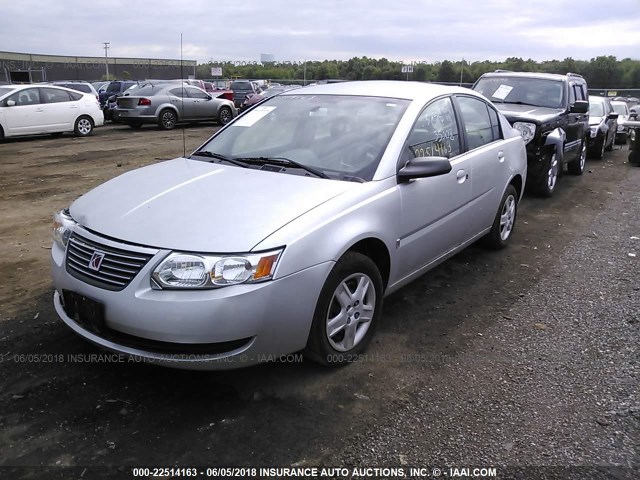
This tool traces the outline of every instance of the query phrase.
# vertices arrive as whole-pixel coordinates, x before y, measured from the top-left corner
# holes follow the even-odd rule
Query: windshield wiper
[[[238,158],[234,160],[257,164],[273,164],[288,167],[292,167],[304,170],[320,178],[330,179],[330,177],[323,172],[314,168],[305,165],[284,157],[254,157]]]
[[[233,164],[239,166],[243,168],[248,168],[247,164],[232,158],[227,157],[223,155],[213,152],[202,150],[200,150],[193,153],[193,155],[201,156],[206,157],[213,158]]]
[[[503,101],[502,103],[512,104],[525,105],[530,106],[539,107],[541,106],[525,102],[519,101]]]

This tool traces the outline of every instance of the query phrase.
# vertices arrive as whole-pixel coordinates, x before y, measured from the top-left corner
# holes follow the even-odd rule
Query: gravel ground
[[[490,327],[468,342],[471,348],[458,352],[435,377],[425,370],[426,380],[403,406],[390,405],[377,426],[346,441],[352,447],[344,450],[336,463],[350,465],[522,466],[526,478],[640,478],[640,401],[638,393],[640,363],[638,355],[640,316],[640,169],[629,168],[625,179],[610,196],[591,226],[561,253],[557,269],[547,274]],[[553,466],[574,467],[622,467],[613,469],[554,469]]]

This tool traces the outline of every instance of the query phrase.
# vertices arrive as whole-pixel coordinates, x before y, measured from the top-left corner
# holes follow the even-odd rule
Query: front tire
[[[568,171],[570,174],[579,176],[583,174],[585,169],[587,152],[587,144],[586,139],[583,139],[581,145],[579,157],[575,160],[567,164]]]
[[[357,252],[347,252],[333,267],[321,291],[316,307],[309,337],[304,353],[306,357],[325,366],[336,367],[342,366],[351,362],[367,348],[382,312],[383,294],[383,285],[380,273],[374,262],[369,257]]]
[[[517,208],[518,198],[516,189],[513,185],[509,185],[506,190],[502,198],[491,229],[489,233],[484,237],[483,242],[486,247],[496,250],[505,248],[508,244],[515,228],[515,224],[517,213]]]
[[[94,126],[92,121],[89,117],[85,116],[81,116],[76,120],[74,128],[74,134],[79,137],[87,136],[92,134]]]
[[[542,172],[538,180],[536,189],[538,194],[543,197],[551,197],[556,187],[560,169],[560,165],[557,158],[557,154],[554,152],[553,154],[545,156]]]
[[[594,157],[599,160],[603,159],[605,153],[606,143],[606,137],[604,137],[600,146],[598,150],[595,152]]]
[[[175,112],[169,109],[165,109],[160,113],[159,120],[159,127],[164,130],[170,130],[176,127],[177,121],[177,116]]]

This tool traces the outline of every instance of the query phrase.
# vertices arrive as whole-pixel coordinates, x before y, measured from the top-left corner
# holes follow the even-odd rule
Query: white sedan
[[[77,136],[86,136],[91,134],[94,127],[103,125],[104,117],[95,96],[66,88],[49,85],[2,85],[0,89],[0,138],[24,135],[72,132]]]

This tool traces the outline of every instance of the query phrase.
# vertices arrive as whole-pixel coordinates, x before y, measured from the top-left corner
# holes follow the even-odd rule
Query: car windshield
[[[120,92],[121,87],[120,82],[113,82],[109,84],[106,91],[108,93],[115,93]]]
[[[232,124],[210,140],[201,150],[231,159],[288,159],[321,172],[331,178],[368,181],[372,179],[379,162],[398,123],[410,102],[406,100],[376,97],[329,95],[281,95],[269,99],[240,117]]]
[[[590,101],[589,106],[589,115],[592,116],[596,117],[600,117],[604,116],[604,110],[603,105],[601,102],[597,101]]]
[[[72,89],[86,93],[92,93],[92,90],[90,86],[86,84],[64,84],[66,85],[61,85],[71,89]]]
[[[628,112],[627,105],[623,103],[612,103],[612,105],[614,112],[620,115],[628,115]]]
[[[230,88],[233,90],[252,90],[252,85],[248,82],[233,82]]]
[[[15,89],[12,87],[0,87],[0,97],[1,97],[13,91]]]
[[[527,77],[503,76],[492,76],[481,78],[474,87],[474,90],[482,94],[495,103],[509,103],[529,105],[533,106],[551,108],[562,108],[563,102],[563,85],[561,81],[552,80]]]
[[[152,96],[158,93],[158,92],[166,87],[166,85],[154,85],[149,84],[138,87],[133,86],[127,90],[127,94],[132,94],[138,96],[138,95],[143,96]]]

